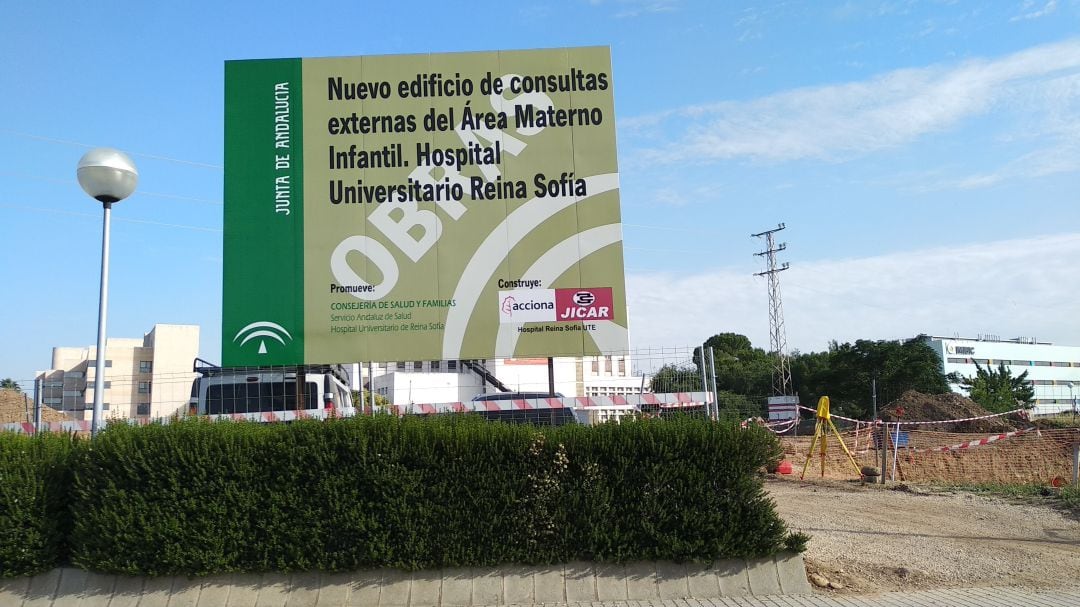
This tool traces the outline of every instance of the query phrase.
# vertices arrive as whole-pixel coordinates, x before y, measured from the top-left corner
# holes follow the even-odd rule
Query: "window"
[[[96,368],[97,363],[96,359],[88,361],[88,367],[92,368]],[[111,369],[113,361],[106,358],[105,363],[105,367]]]
[[[1035,366],[1049,366],[1052,364],[1048,361],[1033,361],[1032,365]]]
[[[431,364],[431,369],[432,371],[436,371],[440,370],[441,366],[441,361],[431,361],[430,366]]]
[[[1070,363],[1068,362],[1056,362],[1056,361],[1051,363],[1051,366],[1056,367],[1070,367]]]
[[[625,358],[620,358],[618,361],[618,371],[621,376],[626,376],[626,362]]]
[[[93,390],[96,386],[96,380],[93,382],[88,382],[87,387],[88,390]],[[103,389],[111,389],[111,381],[109,380],[104,381]]]
[[[234,383],[210,385],[207,390],[207,414],[227,414],[295,410],[297,406],[297,387],[295,381],[272,381],[268,382]],[[306,382],[307,392],[304,396],[304,407],[308,409],[317,409],[319,404],[318,399],[318,384],[314,382]]]
[[[592,361],[592,372],[595,376],[599,374],[599,359],[595,357]]]
[[[951,357],[946,360],[950,363],[957,364],[963,364],[967,363],[967,359],[965,358],[953,358]]]
[[[136,405],[136,415],[148,416],[150,413],[150,403],[140,403]]]
[[[423,365],[422,361],[414,361],[413,364],[413,370],[417,371],[421,371],[423,367]]]
[[[151,390],[151,382],[147,381],[140,381],[138,384],[138,394],[150,394]]]
[[[457,369],[458,361],[454,360],[448,360],[447,363],[447,370],[450,371],[456,371]]]
[[[139,361],[139,373],[152,373],[152,361]]]
[[[400,361],[396,362],[396,369],[400,370],[404,370],[405,368],[405,364],[403,361]]]

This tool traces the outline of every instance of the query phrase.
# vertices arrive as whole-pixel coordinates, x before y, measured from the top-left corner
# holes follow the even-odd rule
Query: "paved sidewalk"
[[[1060,590],[1024,590],[1009,588],[967,588],[887,593],[872,595],[828,595],[824,594],[747,597],[734,597],[704,600],[692,599],[683,599],[656,601],[635,601],[606,603],[565,603],[557,607],[575,607],[1075,607],[1080,606],[1080,587],[1072,589]],[[544,607],[556,607],[549,604]]]

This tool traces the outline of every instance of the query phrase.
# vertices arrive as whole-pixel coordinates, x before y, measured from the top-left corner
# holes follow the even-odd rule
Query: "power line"
[[[53,143],[85,148],[93,148],[99,146],[80,142],[15,131],[8,129],[0,129],[0,131],[15,136],[20,137]],[[141,152],[137,152],[125,150],[125,152],[131,155],[151,159],[160,160],[204,168],[222,170],[224,166],[201,162],[181,159],[165,156]]]

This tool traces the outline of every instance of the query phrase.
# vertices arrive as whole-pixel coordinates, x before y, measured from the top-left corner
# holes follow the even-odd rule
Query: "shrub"
[[[69,460],[75,441],[72,435],[47,433],[32,437],[20,434],[0,432],[0,576],[12,576],[36,573],[54,567],[63,559],[66,552],[66,536],[69,529],[68,490],[71,480]]]
[[[425,568],[555,563],[580,559],[620,562],[634,560],[710,561],[721,558],[762,556],[805,545],[805,536],[789,535],[765,493],[757,471],[780,456],[778,443],[768,431],[687,419],[631,421],[594,427],[572,426],[546,429],[486,422],[474,416],[423,418],[382,416],[274,425],[189,420],[165,426],[111,426],[77,455],[73,495],[72,559],[77,565],[102,571],[155,575],[277,570],[350,570],[363,567]]]

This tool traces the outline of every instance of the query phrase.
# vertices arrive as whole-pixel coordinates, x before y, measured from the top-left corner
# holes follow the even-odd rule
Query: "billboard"
[[[225,180],[222,360],[228,366],[330,362],[499,358],[596,354],[628,349],[610,51],[605,46],[565,49],[225,62]]]

